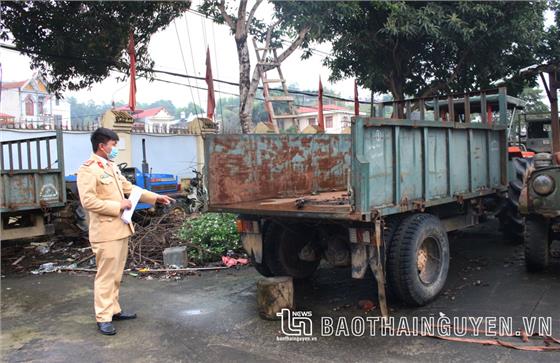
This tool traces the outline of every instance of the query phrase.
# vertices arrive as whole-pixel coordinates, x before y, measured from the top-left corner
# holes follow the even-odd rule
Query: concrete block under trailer
[[[356,117],[353,121],[351,135],[318,134],[314,135],[208,135],[205,141],[210,211],[239,213],[238,225],[245,249],[252,256],[256,269],[265,276],[289,275],[295,278],[305,278],[314,273],[322,257],[335,266],[352,266],[352,278],[363,278],[368,266],[373,270],[377,280],[382,309],[385,314],[385,281],[396,297],[411,305],[424,305],[436,297],[445,283],[449,264],[449,249],[447,232],[474,225],[489,214],[495,214],[499,210],[507,191],[507,170],[506,111],[511,106],[504,93],[497,100],[500,116],[496,122],[457,122]]]

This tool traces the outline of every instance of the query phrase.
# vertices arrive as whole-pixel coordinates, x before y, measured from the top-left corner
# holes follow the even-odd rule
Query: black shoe
[[[107,335],[114,335],[116,334],[116,330],[113,325],[112,322],[98,322],[97,324],[99,332],[102,334]]]
[[[119,320],[129,320],[134,319],[138,316],[134,313],[128,313],[120,312],[122,313],[114,314],[112,318],[114,320],[112,321]]]

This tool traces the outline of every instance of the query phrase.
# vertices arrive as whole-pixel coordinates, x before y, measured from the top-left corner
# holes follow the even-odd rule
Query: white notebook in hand
[[[132,216],[140,198],[142,193],[142,188],[136,187],[138,186],[133,186],[133,187],[128,199],[131,203],[132,205],[130,209],[125,209],[122,214],[121,219],[125,224],[130,224]]]

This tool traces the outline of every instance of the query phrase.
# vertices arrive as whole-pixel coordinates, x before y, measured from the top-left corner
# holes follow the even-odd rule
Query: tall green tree
[[[558,40],[549,39],[544,28],[544,11],[557,1],[543,2],[474,2],[469,1],[449,2],[390,2],[364,1],[347,3],[313,2],[314,10],[326,15],[319,30],[309,35],[310,39],[319,43],[331,42],[333,53],[324,60],[332,72],[331,81],[350,77],[356,78],[361,85],[376,92],[390,92],[395,99],[402,99],[407,95],[429,95],[441,92],[460,92],[490,87],[493,81],[509,76],[508,86],[516,93],[522,90],[524,83],[516,73],[520,69],[543,60],[545,56],[557,51]],[[278,17],[289,23],[297,24],[300,20],[299,15],[311,11],[307,4],[295,1],[273,1]]]
[[[190,1],[164,1],[160,2],[142,1],[135,2],[129,1],[47,1],[4,1],[0,7],[0,39],[13,42],[20,51],[31,58],[32,68],[39,70],[46,78],[52,91],[59,95],[66,89],[75,90],[87,87],[108,77],[112,69],[128,75],[129,61],[126,51],[130,32],[133,32],[135,39],[137,68],[147,70],[152,68],[154,64],[148,53],[148,44],[152,35],[166,26],[190,7]]]
[[[545,97],[542,90],[536,87],[532,88],[528,87],[523,89],[523,90],[519,96],[522,99],[526,102],[525,109],[526,112],[550,112],[550,109],[547,103],[543,102],[543,100]]]

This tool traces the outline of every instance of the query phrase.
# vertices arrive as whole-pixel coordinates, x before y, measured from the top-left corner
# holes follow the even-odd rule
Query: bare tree
[[[209,15],[215,15],[218,22],[223,22],[228,25],[231,30],[235,40],[237,51],[239,66],[239,115],[241,126],[243,133],[251,132],[253,103],[260,79],[259,65],[252,67],[249,53],[248,38],[253,27],[263,27],[262,22],[255,22],[255,13],[264,0],[256,0],[248,12],[248,0],[241,0],[237,2],[238,6],[236,16],[234,10],[229,9],[228,5],[225,0],[219,1],[205,1],[200,9],[205,13]],[[306,36],[310,30],[310,26],[306,26],[297,30],[297,34],[291,44],[278,55],[278,61],[281,62],[288,58],[304,41]],[[282,25],[280,21],[276,21],[269,25],[264,25],[266,32],[264,47],[270,47],[273,40],[273,34],[282,34],[275,30]],[[271,69],[271,65],[261,65],[264,71]]]

